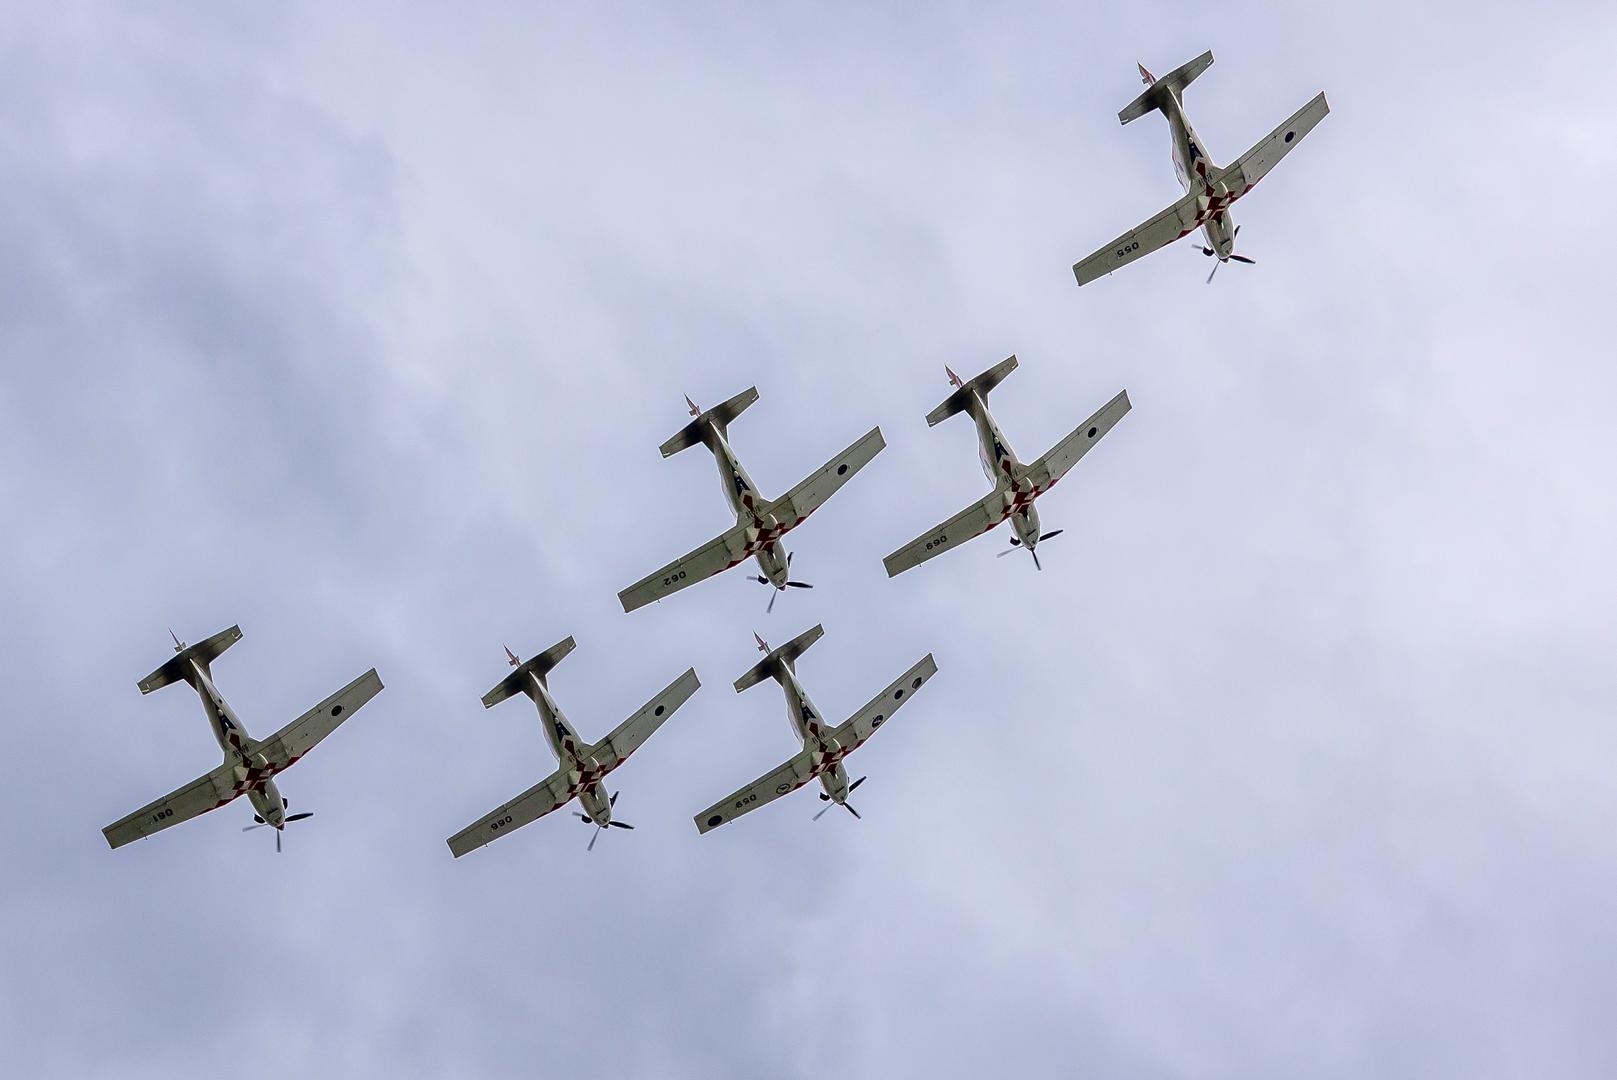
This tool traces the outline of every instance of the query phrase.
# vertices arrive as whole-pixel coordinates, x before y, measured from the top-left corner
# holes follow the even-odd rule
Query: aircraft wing
[[[1000,491],[996,491],[884,558],[884,565],[890,578],[905,571],[992,529],[1008,516],[1008,503]]]
[[[812,754],[804,750],[780,766],[733,793],[725,799],[694,817],[699,833],[704,833],[777,799],[804,785],[814,777]]]
[[[1325,95],[1322,91],[1261,141],[1221,172],[1219,178],[1231,192],[1243,194],[1253,186],[1311,131],[1330,111]]]
[[[665,566],[617,594],[626,613],[632,611],[715,575],[743,561],[754,552],[751,542],[758,529],[750,524],[735,526],[718,537]]]
[[[600,768],[608,772],[618,767],[656,731],[701,685],[694,669],[689,669],[664,690],[590,749],[589,754]]]
[[[238,788],[234,764],[224,764],[192,782],[136,811],[102,830],[110,846],[114,849],[222,806],[233,800],[245,789]]]
[[[826,501],[887,445],[879,427],[868,432],[812,475],[800,483],[780,499],[770,504],[769,511],[789,529],[799,524]]]
[[[448,839],[448,846],[456,858],[487,844],[501,836],[548,814],[569,802],[575,794],[567,771],[560,769],[520,795],[504,804]]]
[[[1125,390],[1120,392],[1105,405],[1043,456],[1029,466],[1024,475],[1040,493],[1051,487],[1087,453],[1090,447],[1107,433],[1132,407]]]
[[[255,743],[252,748],[252,755],[262,754],[269,769],[273,772],[280,772],[293,764],[384,688],[374,667],[266,739]]]
[[[1135,229],[1125,233],[1109,244],[1096,251],[1073,267],[1078,285],[1086,284],[1167,245],[1191,232],[1200,224],[1201,204],[1199,194],[1193,193],[1185,196]]]
[[[933,656],[929,654],[914,665],[833,732],[833,736],[844,752],[844,756],[861,745],[917,691],[937,670]]]

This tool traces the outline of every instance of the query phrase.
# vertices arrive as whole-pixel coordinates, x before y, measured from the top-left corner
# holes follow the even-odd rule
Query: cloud
[[[1236,11],[1209,41],[1191,11],[756,9],[406,11],[299,5],[174,14],[82,5],[6,18],[0,294],[0,495],[9,743],[0,774],[8,842],[0,1041],[36,1075],[169,1075],[243,1059],[277,1072],[454,1076],[1099,1073],[1130,1076],[1607,1075],[1615,1053],[1599,1008],[1611,990],[1613,571],[1605,250],[1587,222],[1611,163],[1592,104],[1608,97],[1606,12]],[[282,782],[295,808],[316,810],[276,859],[235,807],[112,854],[98,828],[215,762],[195,705],[178,690],[141,700],[131,684],[163,657],[166,626],[193,640],[237,621],[246,635],[214,672],[250,729],[263,735],[374,663],[388,689]],[[1160,123],[1115,124],[1138,60],[1166,68],[1210,45],[1220,59],[1187,99],[1202,135],[1225,161],[1323,86],[1334,113],[1237,214],[1255,259],[1203,288],[1204,260],[1169,250],[1077,291],[1069,263],[1175,195]],[[890,447],[797,536],[795,571],[816,584],[764,614],[765,591],[731,574],[627,617],[612,594],[725,524],[708,461],[654,450],[684,420],[681,393],[710,404],[756,383],[761,399],[731,431],[754,480],[778,493],[878,422]],[[599,735],[692,663],[705,687],[615,780],[634,830],[598,843],[559,816],[457,862],[442,839],[553,768],[525,703],[480,709],[508,645],[529,654],[572,632],[580,642],[551,685],[582,734]],[[994,395],[995,415],[1029,459],[1126,385],[1136,408],[1045,503],[1045,572],[981,542],[889,582],[879,557],[982,493],[966,423],[924,427],[946,363],[967,374],[1015,352],[1023,365]],[[828,632],[799,668],[822,711],[843,716],[928,650],[941,677],[854,760],[864,820],[812,820],[806,795],[699,838],[688,816],[792,752],[772,688],[732,694],[757,629],[778,641],[821,619]]]

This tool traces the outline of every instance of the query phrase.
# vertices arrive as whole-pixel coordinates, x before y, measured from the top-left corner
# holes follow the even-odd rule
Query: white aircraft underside
[[[977,427],[980,461],[994,488],[987,496],[888,555],[883,564],[892,577],[959,546],[1009,520],[1013,530],[1012,547],[1026,549],[1038,566],[1037,545],[1064,530],[1042,533],[1035,501],[1052,487],[1132,408],[1125,389],[1031,465],[1020,463],[987,407],[988,392],[1018,366],[1014,355],[968,382],[963,382],[951,371],[947,372],[956,391],[926,417],[930,427],[959,412],[969,413]]]
[[[850,782],[842,761],[859,747],[901,707],[937,670],[932,654],[925,656],[841,725],[829,729],[795,675],[795,659],[823,635],[823,626],[817,625],[773,652],[760,637],[757,641],[766,658],[734,683],[738,693],[772,677],[783,687],[789,721],[803,748],[797,755],[694,817],[699,833],[705,833],[773,801],[818,778],[826,805],[815,818],[833,806],[840,806],[859,816],[846,799],[864,778]]]
[[[1118,114],[1124,125],[1151,111],[1162,111],[1169,123],[1175,169],[1186,196],[1073,266],[1078,285],[1084,285],[1200,229],[1207,243],[1200,250],[1218,260],[1213,272],[1226,261],[1252,262],[1233,251],[1238,230],[1229,208],[1243,197],[1330,112],[1323,91],[1228,167],[1216,167],[1183,110],[1181,96],[1183,89],[1213,62],[1209,51],[1158,80],[1140,65],[1140,74],[1149,89]]]
[[[583,742],[547,689],[546,674],[575,647],[571,635],[558,644],[523,663],[506,650],[511,665],[516,669],[481,699],[486,709],[516,694],[523,693],[535,702],[558,769],[534,786],[449,838],[447,844],[457,858],[557,809],[577,798],[585,811],[577,816],[597,828],[588,845],[591,850],[601,831],[609,827],[634,828],[612,816],[616,795],[608,795],[600,781],[626,761],[701,685],[694,670],[690,668],[594,746]]]
[[[789,579],[790,557],[780,539],[803,522],[886,446],[879,427],[875,427],[778,500],[763,499],[727,442],[727,424],[758,398],[755,386],[706,413],[690,405],[693,421],[660,447],[664,458],[697,444],[706,445],[714,455],[727,502],[736,516],[736,526],[618,593],[625,612],[632,611],[720,573],[752,557],[757,559],[760,581],[780,593],[789,587],[812,587]]]
[[[254,810],[256,824],[276,829],[278,851],[281,832],[287,823],[312,816],[308,813],[286,814],[287,802],[280,794],[274,777],[289,768],[384,687],[373,668],[265,740],[254,740],[211,680],[210,663],[242,637],[239,627],[234,626],[189,648],[175,638],[175,656],[137,685],[144,695],[178,680],[189,683],[196,691],[224,756],[223,765],[102,830],[113,849],[225,805],[245,794]]]

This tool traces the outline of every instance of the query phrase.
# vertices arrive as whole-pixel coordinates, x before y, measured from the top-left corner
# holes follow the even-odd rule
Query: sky
[[[584,1076],[1610,1077],[1617,1069],[1617,783],[1617,595],[1610,247],[1599,225],[1617,158],[1609,115],[1617,15],[1608,4],[1243,5],[1208,19],[1205,5],[62,4],[0,10],[0,645],[7,740],[0,762],[0,1047],[19,1075],[161,1077],[250,1067],[261,1075]],[[219,762],[194,694],[134,688],[170,651],[236,623],[245,634],[213,673],[249,730],[262,737],[373,665],[387,689],[279,782],[299,822],[280,857],[238,804],[113,852],[99,830]],[[1161,73],[1210,48],[1219,60],[1185,95],[1214,159],[1228,162],[1323,88],[1333,112],[1235,213],[1245,255],[1212,283],[1186,242],[1078,290],[1069,266],[1177,197],[1163,122],[1114,119],[1139,90],[1136,60]],[[731,428],[732,444],[765,494],[780,494],[876,423],[889,447],[792,538],[799,589],[776,604],[738,570],[626,616],[614,593],[724,528],[728,514],[705,455],[655,452],[687,419],[682,394],[709,406],[755,384],[761,397]],[[527,703],[480,708],[510,648],[528,656],[571,634],[579,644],[549,684],[585,738],[600,736],[691,665],[704,687],[610,782],[633,832],[590,835],[558,813],[457,861],[442,841],[555,767]],[[880,558],[985,492],[968,423],[924,424],[948,383],[1016,353],[1021,366],[992,397],[999,424],[1029,461],[1124,387],[1135,408],[1046,500],[1042,574],[988,537],[890,581]],[[940,675],[852,761],[861,822],[800,793],[703,837],[690,816],[794,752],[776,689],[732,693],[759,633],[779,643],[820,621],[827,633],[797,668],[820,709],[840,719],[929,651]]]

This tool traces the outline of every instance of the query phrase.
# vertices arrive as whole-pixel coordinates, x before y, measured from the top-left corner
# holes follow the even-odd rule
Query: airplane
[[[609,827],[633,830],[633,826],[612,817],[618,792],[608,796],[600,780],[624,763],[701,685],[694,670],[690,668],[595,745],[584,744],[548,690],[546,675],[576,647],[572,636],[524,662],[506,648],[507,661],[515,669],[481,699],[486,709],[522,692],[535,702],[551,749],[561,767],[534,786],[446,840],[456,859],[579,798],[585,812],[574,815],[595,827],[586,850],[591,852],[600,834]]]
[[[242,637],[239,626],[233,626],[193,646],[187,646],[170,631],[176,655],[137,684],[143,696],[179,680],[190,684],[197,693],[223,754],[225,763],[193,782],[123,818],[102,831],[113,849],[221,807],[246,793],[253,808],[255,823],[242,831],[268,826],[276,830],[276,851],[281,851],[281,834],[288,823],[309,818],[313,812],[286,814],[288,802],[280,795],[274,777],[294,764],[384,687],[374,667],[263,741],[252,739],[212,681],[210,663]]]
[[[773,501],[761,497],[727,441],[727,425],[759,397],[754,386],[704,413],[686,396],[686,403],[694,420],[660,447],[663,458],[700,443],[714,454],[727,500],[736,516],[736,526],[619,593],[624,612],[629,612],[727,570],[754,555],[761,573],[754,580],[774,588],[766,613],[772,610],[776,598],[788,588],[812,588],[808,583],[789,579],[791,556],[779,541],[827,500],[886,446],[879,427],[875,427],[781,498]]]
[[[767,643],[755,633],[756,646],[767,656],[734,683],[737,694],[771,677],[779,683],[785,695],[789,722],[803,745],[802,752],[693,818],[701,834],[771,802],[818,777],[822,788],[819,798],[827,804],[812,819],[817,820],[834,805],[843,807],[856,818],[861,817],[846,799],[865,780],[864,776],[850,783],[842,762],[892,716],[937,670],[932,653],[925,656],[840,726],[828,729],[795,674],[795,660],[823,635],[823,625],[817,625],[773,652]]]
[[[1038,544],[1063,533],[1061,529],[1041,533],[1040,519],[1034,501],[1058,482],[1132,407],[1125,389],[1031,465],[1021,464],[989,411],[987,403],[989,391],[1018,366],[1014,354],[966,383],[946,366],[947,377],[956,390],[926,416],[930,427],[957,413],[967,412],[977,425],[981,466],[995,489],[986,497],[887,556],[883,562],[890,578],[993,529],[1008,517],[1012,526],[1011,548],[999,553],[999,558],[1020,548],[1028,551],[1037,569],[1042,569],[1036,550]]]
[[[1201,228],[1206,244],[1197,246],[1205,256],[1218,258],[1206,281],[1210,283],[1219,266],[1229,261],[1252,264],[1255,260],[1233,253],[1239,226],[1234,225],[1228,208],[1247,193],[1330,112],[1322,91],[1250,150],[1223,169],[1214,164],[1184,112],[1181,97],[1184,89],[1214,61],[1210,50],[1158,80],[1142,65],[1136,65],[1148,89],[1118,114],[1123,125],[1156,109],[1166,116],[1171,132],[1174,167],[1187,194],[1168,208],[1073,266],[1079,287]]]

